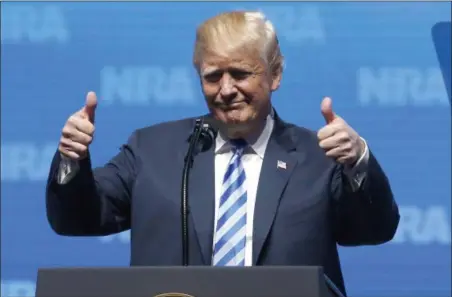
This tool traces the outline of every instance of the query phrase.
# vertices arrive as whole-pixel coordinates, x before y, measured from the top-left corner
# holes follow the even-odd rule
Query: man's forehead
[[[241,53],[243,54],[230,54],[224,55],[206,54],[202,56],[201,63],[201,71],[206,72],[217,71],[215,70],[233,67],[242,68],[252,68],[250,69],[260,68],[263,66],[260,57],[253,54]]]

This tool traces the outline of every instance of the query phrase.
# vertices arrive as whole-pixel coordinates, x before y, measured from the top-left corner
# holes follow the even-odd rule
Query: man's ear
[[[271,91],[276,91],[279,87],[281,82],[282,76],[282,69],[283,68],[279,67],[278,68],[274,70],[272,74]]]

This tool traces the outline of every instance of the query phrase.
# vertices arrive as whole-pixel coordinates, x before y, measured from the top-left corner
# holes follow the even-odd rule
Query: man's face
[[[226,125],[230,131],[245,132],[252,129],[255,124],[265,118],[269,111],[271,92],[278,88],[280,79],[273,77],[266,64],[261,58],[259,54],[251,54],[244,52],[224,57],[212,53],[204,55],[200,66],[200,72],[203,92],[206,99],[209,110],[215,118]]]

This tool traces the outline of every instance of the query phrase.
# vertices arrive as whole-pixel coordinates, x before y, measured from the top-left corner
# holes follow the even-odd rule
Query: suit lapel
[[[286,125],[275,115],[275,124],[273,132],[268,144],[263,161],[257,193],[254,218],[253,243],[253,265],[256,265],[258,259],[266,239],[273,223],[281,197],[295,166],[297,165],[297,161],[291,153],[295,148],[295,143],[290,134],[290,132]]]

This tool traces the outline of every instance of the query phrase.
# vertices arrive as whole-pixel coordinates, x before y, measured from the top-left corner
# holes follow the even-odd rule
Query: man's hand
[[[87,157],[88,151],[88,146],[92,143],[95,128],[94,125],[94,121],[95,109],[97,105],[97,98],[95,92],[89,92],[86,98],[86,102],[84,107],[69,117],[65,125],[62,130],[62,135],[59,144],[59,152],[63,155],[73,160],[81,160]]]
[[[328,157],[332,157],[339,163],[349,166],[353,166],[359,159],[365,150],[365,144],[357,133],[340,117],[333,112],[331,98],[325,97],[321,104],[321,111],[327,124],[317,132],[320,147],[324,149]]]

